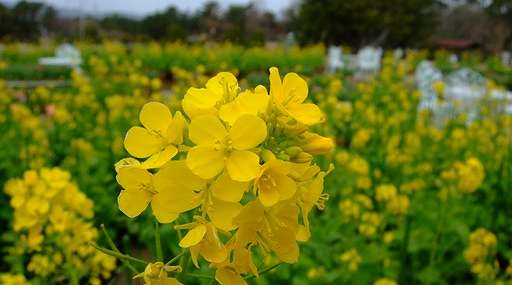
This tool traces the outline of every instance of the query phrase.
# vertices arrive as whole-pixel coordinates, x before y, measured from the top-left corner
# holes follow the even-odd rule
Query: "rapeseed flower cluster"
[[[222,284],[247,284],[242,276],[249,274],[258,275],[254,257],[259,252],[267,255],[274,253],[280,262],[295,263],[299,257],[299,243],[310,239],[309,214],[315,206],[322,210],[328,197],[323,191],[324,177],[332,170],[322,171],[312,160],[314,155],[328,153],[334,148],[334,140],[312,132],[309,127],[324,122],[324,115],[316,105],[307,102],[308,86],[305,80],[295,73],[289,73],[281,79],[277,68],[270,68],[270,90],[260,85],[253,90],[240,90],[239,83],[232,73],[222,72],[207,81],[204,88],[190,87],[182,100],[182,111],[171,112],[163,103],[151,102],[144,105],[139,116],[141,125],[129,128],[123,144],[131,156],[116,163],[117,180],[123,189],[118,197],[119,209],[131,218],[139,216],[149,205],[158,222],[166,224],[177,221],[184,213],[191,212],[193,216],[189,223],[179,224],[174,228],[188,231],[179,242],[179,246],[189,251],[194,264],[199,268],[199,258],[203,259],[216,269],[215,279]],[[166,279],[168,270],[161,263],[153,263],[143,274],[146,284],[153,284],[152,278]]]
[[[43,168],[39,170],[29,170],[25,172],[22,178],[12,179],[5,184],[5,191],[10,198],[10,204],[14,210],[13,230],[17,237],[8,252],[13,256],[19,256],[24,257],[17,262],[27,262],[26,271],[15,275],[1,275],[6,279],[5,283],[14,282],[22,282],[24,275],[32,277],[31,281],[64,279],[71,283],[77,282],[82,279],[87,280],[92,284],[101,284],[101,280],[110,278],[112,272],[115,268],[115,259],[103,253],[95,251],[88,243],[96,241],[98,233],[90,221],[93,217],[93,203],[77,187],[72,181],[69,173],[58,168]]]
[[[469,239],[469,244],[463,254],[466,261],[471,267],[471,272],[478,276],[479,279],[486,281],[494,281],[499,270],[499,266],[496,259],[497,238],[493,233],[483,228],[479,228],[470,234]]]

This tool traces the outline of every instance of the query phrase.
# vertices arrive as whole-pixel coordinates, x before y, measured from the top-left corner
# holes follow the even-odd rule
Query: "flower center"
[[[139,190],[148,192],[152,194],[156,194],[157,193],[152,184],[146,183],[140,183],[139,186]]]

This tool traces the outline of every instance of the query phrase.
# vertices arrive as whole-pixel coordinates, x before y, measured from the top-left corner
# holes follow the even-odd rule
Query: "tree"
[[[294,17],[292,26],[302,44],[321,42],[328,44],[346,44],[357,47],[370,44],[376,44],[388,47],[407,46],[420,46],[434,26],[436,11],[440,4],[437,0],[388,0],[384,1],[366,0],[351,1],[341,0],[302,0]]]

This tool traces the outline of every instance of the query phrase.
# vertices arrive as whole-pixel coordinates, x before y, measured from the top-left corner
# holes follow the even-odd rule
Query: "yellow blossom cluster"
[[[495,279],[499,268],[495,256],[496,252],[497,240],[496,236],[491,232],[483,228],[479,228],[470,234],[469,241],[469,245],[464,252],[464,257],[471,267],[471,272],[477,275],[479,279],[490,281]]]
[[[387,278],[381,278],[374,282],[374,285],[397,285],[397,282],[391,279]]]
[[[455,162],[451,168],[446,170],[441,173],[441,176],[446,183],[446,186],[440,194],[443,196],[450,193],[471,193],[475,191],[479,188],[483,181],[485,177],[485,170],[483,164],[476,158],[472,157],[463,162]]]
[[[390,184],[382,184],[376,187],[376,193],[375,197],[378,202],[385,203],[387,209],[391,212],[398,215],[403,215],[407,213],[410,204],[408,196],[402,194],[398,194],[398,190],[394,185]]]
[[[348,266],[349,271],[357,271],[360,263],[362,262],[362,259],[355,248],[353,248],[341,254],[340,259],[343,263],[347,264]]]
[[[77,281],[81,278],[89,278],[90,284],[100,284],[102,278],[108,279],[115,268],[115,259],[109,256],[94,250],[88,243],[93,242],[97,239],[97,231],[89,220],[93,218],[93,203],[77,187],[72,181],[69,173],[58,168],[43,168],[39,170],[29,170],[25,172],[22,178],[12,179],[5,184],[5,191],[10,197],[10,204],[14,210],[13,230],[18,237],[9,251],[14,255],[21,255],[27,258],[27,270],[35,279],[40,278],[44,280],[64,279],[70,282]],[[22,275],[16,275],[16,278],[20,279]],[[69,270],[70,266],[76,270]]]
[[[7,285],[28,285],[30,284],[26,279],[24,275],[20,274],[0,273],[0,284]]]
[[[197,267],[200,256],[216,269],[215,279],[222,284],[247,284],[242,276],[249,274],[259,275],[252,256],[257,252],[268,255],[274,252],[280,262],[295,263],[299,256],[298,242],[306,241],[310,238],[309,214],[314,207],[323,209],[328,195],[323,193],[324,178],[330,170],[322,171],[312,160],[314,155],[328,153],[334,148],[334,140],[312,132],[309,128],[324,121],[324,115],[316,105],[307,102],[308,86],[305,80],[295,73],[289,73],[281,79],[277,68],[270,68],[270,90],[260,85],[253,90],[241,90],[234,74],[222,72],[207,81],[204,88],[189,88],[182,101],[181,110],[173,114],[166,105],[156,102],[144,104],[139,116],[141,125],[129,128],[124,141],[125,148],[132,157],[123,159],[116,164],[117,180],[123,189],[118,198],[119,207],[123,213],[132,218],[141,214],[149,205],[158,222],[165,224],[175,222],[182,214],[190,212],[192,219],[187,223],[174,226],[178,230],[188,230],[178,245],[189,250],[193,262]],[[158,278],[168,278],[166,268],[154,263],[149,270]]]

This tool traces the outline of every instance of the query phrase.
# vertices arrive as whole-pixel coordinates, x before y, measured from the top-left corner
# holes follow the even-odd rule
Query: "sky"
[[[116,12],[130,15],[143,16],[147,14],[162,10],[171,5],[177,6],[181,10],[192,12],[202,7],[207,0],[39,0],[36,2],[41,2],[53,5],[55,7],[68,10],[77,10],[92,14],[103,14]],[[279,13],[290,5],[295,0],[255,0],[254,2],[261,8],[265,10],[271,10],[272,12]],[[232,4],[247,4],[251,0],[218,0],[217,2],[224,8]],[[0,2],[15,3],[19,1],[13,0],[0,1]]]

